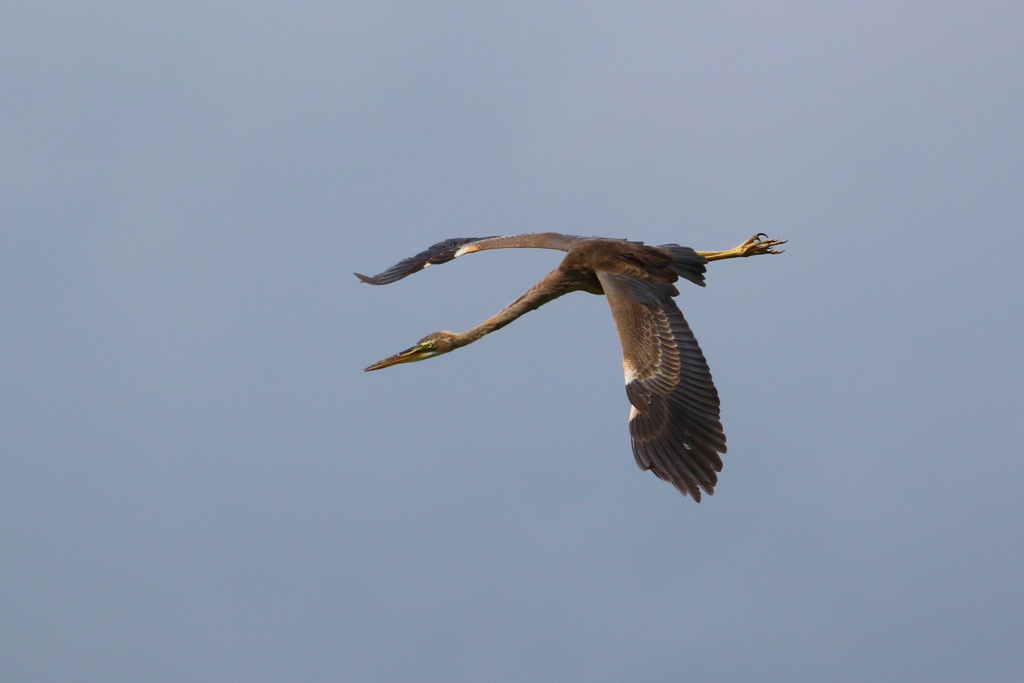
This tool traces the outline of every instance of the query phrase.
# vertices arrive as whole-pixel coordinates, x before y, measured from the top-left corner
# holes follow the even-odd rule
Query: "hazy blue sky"
[[[387,2],[207,2],[6,3],[0,14],[0,317],[0,677],[5,681],[1007,681],[1024,679],[1024,274],[1024,4],[1012,2]],[[443,238],[552,230],[727,249],[759,230],[790,241],[784,256],[711,264],[707,288],[683,287],[679,302],[704,348],[721,393],[729,450],[717,493],[699,506],[633,464],[617,336],[604,300],[581,293],[562,298],[458,354],[367,374],[362,368],[437,329],[465,330],[498,310],[559,262],[558,252],[503,251],[474,255],[382,289],[360,284],[350,272],[376,272]]]

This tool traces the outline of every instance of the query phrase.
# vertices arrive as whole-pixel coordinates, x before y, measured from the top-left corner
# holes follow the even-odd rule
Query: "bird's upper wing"
[[[415,255],[403,260],[379,274],[372,277],[354,273],[361,280],[369,284],[380,285],[392,283],[432,265],[445,263],[465,254],[483,250],[503,248],[543,248],[567,251],[572,243],[582,238],[572,235],[550,232],[548,233],[530,233],[518,235],[486,237],[453,238],[442,241]]]
[[[711,494],[723,465],[719,454],[726,452],[725,438],[720,421],[719,399],[706,361],[684,318],[672,298],[678,292],[672,284],[647,282],[615,274],[597,272],[616,322],[622,346],[627,395],[632,405],[629,425],[636,462],[643,469],[650,469],[660,478],[671,482],[676,488],[700,501],[702,491]]]

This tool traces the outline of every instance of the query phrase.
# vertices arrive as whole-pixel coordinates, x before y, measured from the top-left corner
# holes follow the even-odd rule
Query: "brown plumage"
[[[577,290],[607,296],[621,341],[627,396],[632,406],[629,422],[634,454],[639,466],[672,483],[678,490],[700,502],[702,491],[712,495],[727,447],[720,419],[719,398],[708,367],[697,342],[673,299],[678,293],[675,283],[680,277],[703,287],[707,261],[781,252],[774,248],[784,243],[759,234],[728,252],[700,252],[674,244],[651,247],[640,242],[603,238],[587,238],[556,233],[535,233],[520,235],[480,238],[456,238],[443,241],[373,277],[356,274],[362,281],[376,285],[392,283],[429,266],[444,263],[467,253],[498,248],[546,248],[568,252],[560,265],[502,311],[465,333],[442,331],[425,336],[414,347],[367,367],[367,371],[433,357],[466,345],[554,299]]]

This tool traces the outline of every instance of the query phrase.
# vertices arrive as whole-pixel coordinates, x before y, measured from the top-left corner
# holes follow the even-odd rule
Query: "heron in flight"
[[[672,298],[679,293],[674,284],[680,277],[703,287],[706,262],[782,252],[775,248],[785,243],[760,233],[728,251],[700,252],[674,244],[649,246],[637,241],[574,236],[550,232],[477,238],[455,238],[442,241],[372,277],[355,273],[361,281],[376,285],[389,284],[432,265],[442,264],[472,252],[504,248],[542,248],[568,252],[558,267],[497,314],[464,333],[441,331],[426,335],[412,347],[364,368],[370,371],[438,356],[470,344],[564,294],[579,290],[607,297],[621,342],[627,395],[631,406],[629,424],[634,454],[638,466],[673,484],[682,494],[700,502],[702,493],[712,494],[722,467],[721,454],[726,453],[726,440],[720,420],[720,401],[708,365],[688,325]]]

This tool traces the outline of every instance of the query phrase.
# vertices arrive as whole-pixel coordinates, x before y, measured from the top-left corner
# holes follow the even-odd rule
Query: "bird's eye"
[[[432,341],[428,341],[420,344],[420,347],[425,350],[433,350],[435,346],[434,342]]]

